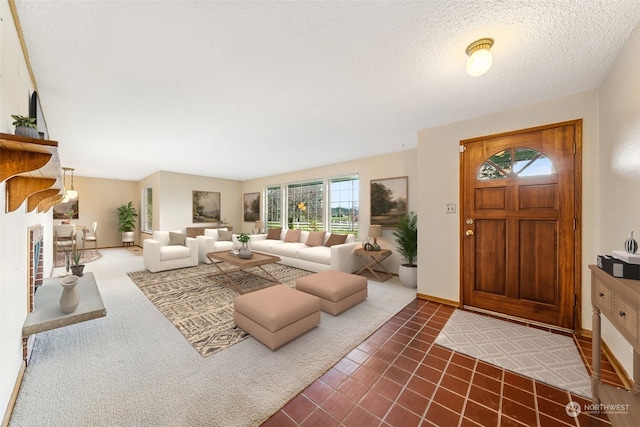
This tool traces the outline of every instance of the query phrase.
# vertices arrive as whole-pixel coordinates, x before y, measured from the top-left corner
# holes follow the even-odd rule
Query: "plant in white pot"
[[[245,233],[241,233],[237,235],[237,240],[242,243],[242,247],[239,250],[239,254],[237,255],[241,258],[243,258],[247,259],[252,257],[253,255],[251,250],[248,246],[251,236]]]
[[[415,262],[417,258],[417,216],[415,212],[411,212],[400,218],[397,229],[393,233],[397,240],[397,248],[400,255],[405,259],[406,263],[399,266],[399,277],[402,284],[408,287],[417,288],[417,266]]]
[[[122,243],[134,243],[134,235],[135,223],[137,215],[138,215],[132,201],[127,203],[129,204],[123,205],[117,208],[118,212],[118,231],[122,233]]]
[[[36,119],[26,116],[14,115],[10,115],[14,119],[13,123],[11,124],[15,126],[15,135],[38,139],[40,138],[36,123]]]

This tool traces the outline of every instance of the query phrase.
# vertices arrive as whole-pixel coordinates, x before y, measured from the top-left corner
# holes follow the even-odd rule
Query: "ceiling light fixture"
[[[466,64],[466,72],[473,77],[482,75],[488,71],[492,64],[493,59],[490,50],[494,43],[494,39],[490,38],[484,38],[475,41],[468,46],[465,51],[469,58]]]
[[[61,167],[64,172],[64,180],[65,182],[63,184],[65,188],[65,193],[63,203],[71,199],[76,199],[78,196],[78,192],[74,190],[73,175],[74,170],[73,168],[65,167]],[[67,190],[66,189],[66,175],[67,171],[71,171],[71,189]]]

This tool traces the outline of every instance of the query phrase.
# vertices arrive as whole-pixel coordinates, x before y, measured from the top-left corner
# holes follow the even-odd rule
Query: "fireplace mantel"
[[[59,283],[60,277],[44,279],[43,285],[39,287],[35,295],[34,310],[28,313],[22,329],[23,337],[58,328],[106,316],[106,310],[96,283],[93,273],[84,273],[76,287],[80,295],[80,302],[77,308],[73,313],[65,314],[60,309],[59,302],[63,288]]]

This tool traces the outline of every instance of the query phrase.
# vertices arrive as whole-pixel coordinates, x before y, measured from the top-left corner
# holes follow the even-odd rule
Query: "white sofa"
[[[228,231],[227,228],[222,228],[218,229],[204,229],[204,235],[196,237],[198,244],[198,256],[199,262],[210,264],[213,262],[205,255],[210,252],[223,251],[232,251],[234,243],[238,243],[236,239],[237,236],[234,234],[231,241],[224,240],[220,240],[220,236],[219,231]]]
[[[151,272],[156,272],[187,267],[198,266],[198,243],[196,239],[188,237],[180,231],[153,231],[153,238],[144,240],[143,245],[143,258],[145,268]],[[184,244],[179,244],[184,235]],[[172,242],[172,236],[174,241]]]
[[[290,266],[314,272],[319,272],[331,269],[348,273],[352,273],[360,268],[355,257],[354,250],[361,245],[353,234],[348,234],[345,243],[328,247],[324,246],[332,233],[327,232],[320,246],[310,246],[306,245],[310,232],[303,230],[297,242],[284,242],[288,229],[282,229],[279,240],[267,239],[267,234],[251,235],[250,246],[252,250],[272,254],[281,258],[281,263]]]

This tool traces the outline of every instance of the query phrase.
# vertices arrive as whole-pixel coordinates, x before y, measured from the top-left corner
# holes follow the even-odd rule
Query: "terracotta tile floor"
[[[414,300],[366,340],[265,422],[264,427],[309,426],[403,426],[611,426],[606,416],[593,416],[582,413],[577,417],[568,417],[564,406],[572,400],[583,405],[591,402],[581,397],[433,344],[435,339],[453,311],[452,307],[422,300]],[[583,337],[573,337],[590,373],[591,340]],[[616,385],[622,385],[608,361],[602,357],[603,380]]]

